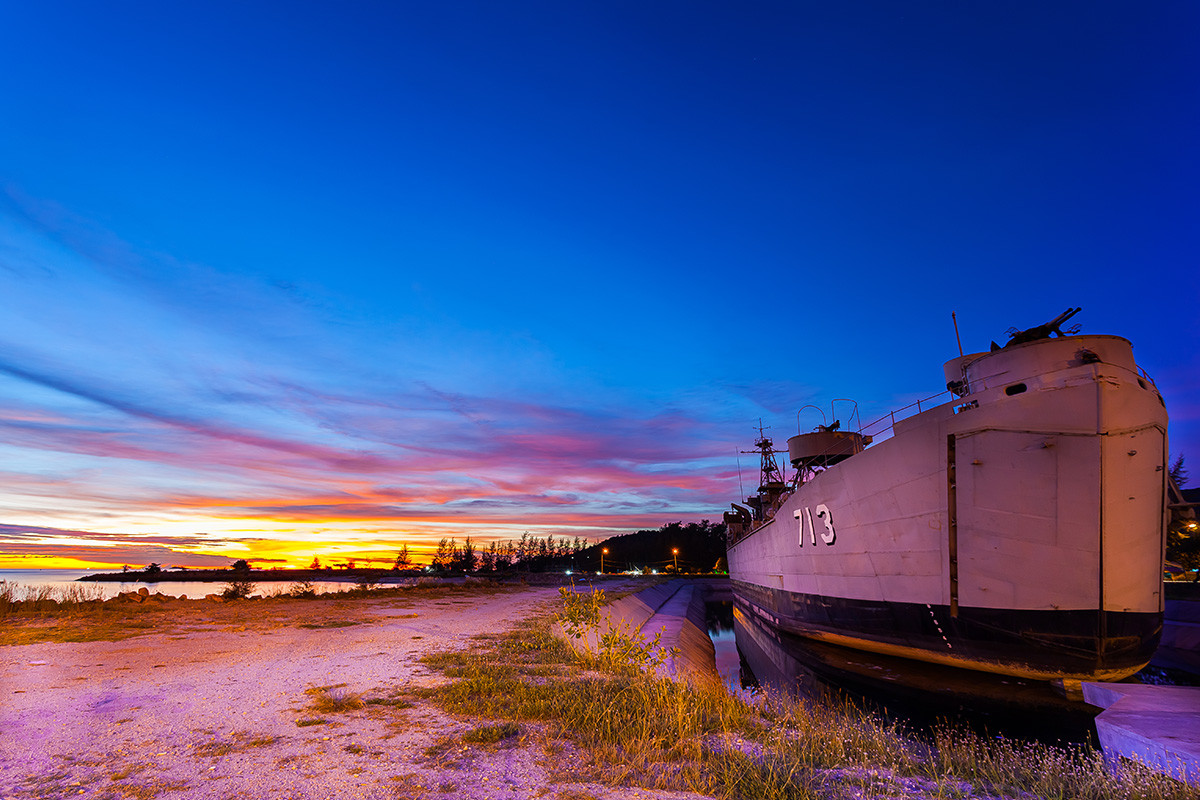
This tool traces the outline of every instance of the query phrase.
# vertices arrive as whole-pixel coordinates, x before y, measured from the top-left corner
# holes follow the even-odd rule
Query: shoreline
[[[161,630],[135,629],[131,638],[77,642],[50,641],[0,647],[0,683],[4,688],[0,717],[0,784],[15,797],[73,796],[115,798],[130,796],[224,800],[230,797],[375,798],[459,796],[492,800],[539,797],[570,789],[599,800],[684,800],[698,795],[618,788],[585,783],[568,786],[551,778],[555,760],[540,748],[538,726],[523,724],[520,742],[482,746],[471,753],[469,770],[461,753],[447,755],[436,748],[449,737],[462,736],[482,721],[447,714],[420,694],[450,679],[422,662],[433,653],[471,649],[473,637],[497,635],[546,610],[558,599],[557,587],[511,584],[486,586],[445,585],[387,595],[307,600],[285,599],[217,604],[194,601],[128,607],[133,616],[166,620]],[[357,710],[320,711],[323,697],[363,699]]]
[[[206,570],[166,570],[156,573],[148,573],[144,570],[119,573],[100,573],[78,577],[74,582],[137,582],[144,583],[248,581],[254,583],[279,582],[358,582],[365,579],[384,584],[388,578],[399,580],[417,578],[429,575],[420,569],[396,570],[385,569],[375,570],[294,569],[235,571],[227,568]]]

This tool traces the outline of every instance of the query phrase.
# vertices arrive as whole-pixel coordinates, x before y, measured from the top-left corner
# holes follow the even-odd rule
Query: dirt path
[[[554,601],[555,588],[531,587],[524,590],[410,601],[368,599],[330,603],[243,602],[236,612],[201,602],[178,603],[174,630],[115,642],[49,643],[0,647],[0,797],[191,798],[195,799],[465,797],[490,798],[671,798],[679,794],[552,783],[546,773],[547,760],[565,757],[541,752],[536,735],[523,736],[517,746],[482,745],[431,758],[425,751],[445,736],[467,730],[480,723],[452,718],[426,703],[409,704],[396,698],[443,679],[418,663],[431,650],[468,647],[473,634],[498,632]],[[312,708],[311,688],[342,685],[332,693],[353,692],[377,702],[355,711],[320,714]]]

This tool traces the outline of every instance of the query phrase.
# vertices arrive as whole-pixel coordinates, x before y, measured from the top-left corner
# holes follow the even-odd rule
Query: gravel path
[[[547,776],[547,766],[561,767],[570,753],[545,753],[535,730],[529,729],[516,746],[456,747],[431,758],[425,751],[444,737],[474,728],[480,722],[453,718],[420,701],[408,708],[382,704],[334,714],[316,714],[308,688],[345,684],[340,690],[383,701],[444,679],[417,662],[432,650],[469,647],[471,635],[501,631],[554,600],[556,588],[530,587],[520,591],[443,597],[428,600],[362,599],[331,603],[242,602],[237,610],[198,601],[171,605],[178,619],[175,630],[113,642],[53,643],[0,647],[0,797],[185,798],[228,800],[235,798],[558,798],[565,800],[688,797],[676,793],[557,783]],[[299,727],[296,722],[320,718],[328,721]]]

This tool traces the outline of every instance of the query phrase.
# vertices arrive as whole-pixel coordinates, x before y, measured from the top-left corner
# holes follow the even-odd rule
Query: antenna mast
[[[773,446],[773,441],[764,434],[766,429],[762,424],[761,418],[757,429],[759,434],[755,442],[756,451],[740,451],[747,453],[759,453],[761,462],[760,471],[760,487],[765,487],[773,483],[786,484],[784,475],[775,458],[775,454],[784,451],[774,451]]]

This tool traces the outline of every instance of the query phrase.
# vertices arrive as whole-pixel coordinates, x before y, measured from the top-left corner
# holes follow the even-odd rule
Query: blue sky
[[[120,562],[383,553],[402,540],[421,546],[443,535],[509,536],[525,530],[594,537],[678,519],[716,518],[738,489],[733,453],[760,417],[783,438],[802,404],[852,396],[867,420],[942,388],[941,363],[957,353],[949,312],[956,311],[968,351],[1078,305],[1084,331],[1126,336],[1168,401],[1173,451],[1200,460],[1197,361],[1200,9],[1188,2],[1126,3],[470,3],[9,4],[0,38],[0,294],[0,425],[2,552]]]

